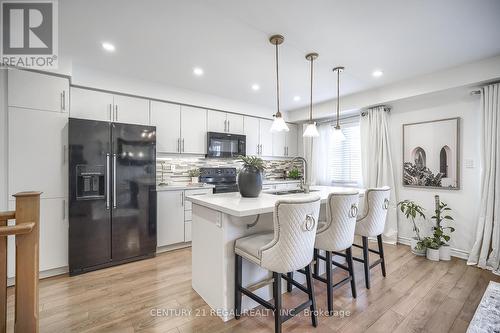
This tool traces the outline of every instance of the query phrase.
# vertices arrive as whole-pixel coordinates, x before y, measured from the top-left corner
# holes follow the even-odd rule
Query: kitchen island
[[[299,193],[289,194],[263,193],[257,198],[242,198],[239,193],[231,193],[211,194],[200,196],[187,196],[185,200],[192,201],[192,287],[205,301],[213,309],[213,315],[218,315],[222,320],[227,321],[234,317],[234,241],[239,238],[256,233],[273,230],[273,213],[275,204],[278,200],[289,199],[296,199],[315,196],[320,197],[321,201],[320,220],[324,219],[326,202],[328,195],[333,192],[338,193],[352,191],[352,188],[320,186],[313,186],[309,194]],[[270,272],[243,260],[243,269],[242,282],[244,286],[256,283],[270,277]],[[272,298],[271,286],[266,286],[254,292],[264,299],[268,300]],[[242,304],[243,311],[257,307],[257,303],[247,297],[243,297]],[[298,281],[302,278],[301,274],[296,274]],[[358,190],[362,197],[365,190]],[[360,197],[360,206],[362,201]]]

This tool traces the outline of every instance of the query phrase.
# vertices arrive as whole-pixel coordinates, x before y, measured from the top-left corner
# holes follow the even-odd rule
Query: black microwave
[[[246,135],[240,135],[227,133],[207,132],[207,157],[212,158],[227,158],[236,157],[240,155],[246,155]]]

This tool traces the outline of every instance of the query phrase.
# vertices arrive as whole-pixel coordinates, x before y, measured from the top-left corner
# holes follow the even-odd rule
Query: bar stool
[[[317,327],[317,318],[311,269],[310,265],[313,258],[313,252],[320,206],[320,197],[291,200],[281,200],[276,202],[273,216],[274,232],[261,233],[241,238],[235,241],[235,318],[240,319],[242,293],[274,312],[275,326],[275,332],[281,332],[282,323],[309,307],[311,311],[312,326]],[[251,292],[266,285],[259,283],[249,287],[242,287],[242,258],[272,272],[273,276],[273,291],[274,305]],[[289,280],[285,273],[291,272],[303,268],[306,274],[306,287],[294,281],[294,285],[308,295],[308,300],[294,309],[288,311],[286,315],[282,313],[281,279]]]
[[[370,289],[370,269],[380,264],[383,276],[386,276],[385,262],[382,239],[382,234],[384,231],[390,196],[390,187],[386,187],[368,189],[365,194],[364,203],[364,212],[357,220],[355,234],[361,236],[362,240],[362,246],[355,244],[352,245],[363,250],[363,259],[353,257],[354,260],[363,263],[365,276],[365,284],[367,289]],[[368,243],[368,237],[376,237],[378,244],[378,251],[369,248]],[[379,255],[379,259],[370,264],[369,259],[369,251]]]
[[[353,299],[357,297],[353,266],[352,249],[356,224],[356,218],[358,210],[359,196],[358,190],[344,193],[333,193],[329,194],[326,207],[326,221],[320,222],[316,236],[314,255],[315,262],[313,278],[327,284],[327,301],[328,311],[330,315],[333,313],[333,290],[350,282]],[[332,265],[340,268],[348,272],[348,276],[333,285]],[[326,279],[319,275],[319,260],[324,260],[326,268]],[[340,263],[332,260],[332,254],[344,257],[346,260],[346,265]],[[325,257],[319,254],[320,249],[325,251]],[[345,253],[340,252],[345,250]]]

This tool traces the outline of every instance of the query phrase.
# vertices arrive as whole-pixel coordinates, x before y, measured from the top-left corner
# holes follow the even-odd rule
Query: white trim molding
[[[466,260],[468,259],[469,253],[469,252],[459,249],[455,248],[451,248],[450,250],[451,256]],[[398,244],[400,244],[410,246],[411,244],[411,239],[407,237],[404,237],[398,236]]]

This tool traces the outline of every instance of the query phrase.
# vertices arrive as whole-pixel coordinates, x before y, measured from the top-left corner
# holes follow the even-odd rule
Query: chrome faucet
[[[291,163],[293,163],[298,160],[302,161],[303,165],[303,176],[301,180],[301,185],[300,183],[301,188],[304,192],[305,193],[309,193],[310,191],[310,184],[309,184],[307,179],[308,171],[308,165],[306,159],[302,157],[296,157],[291,160]]]

